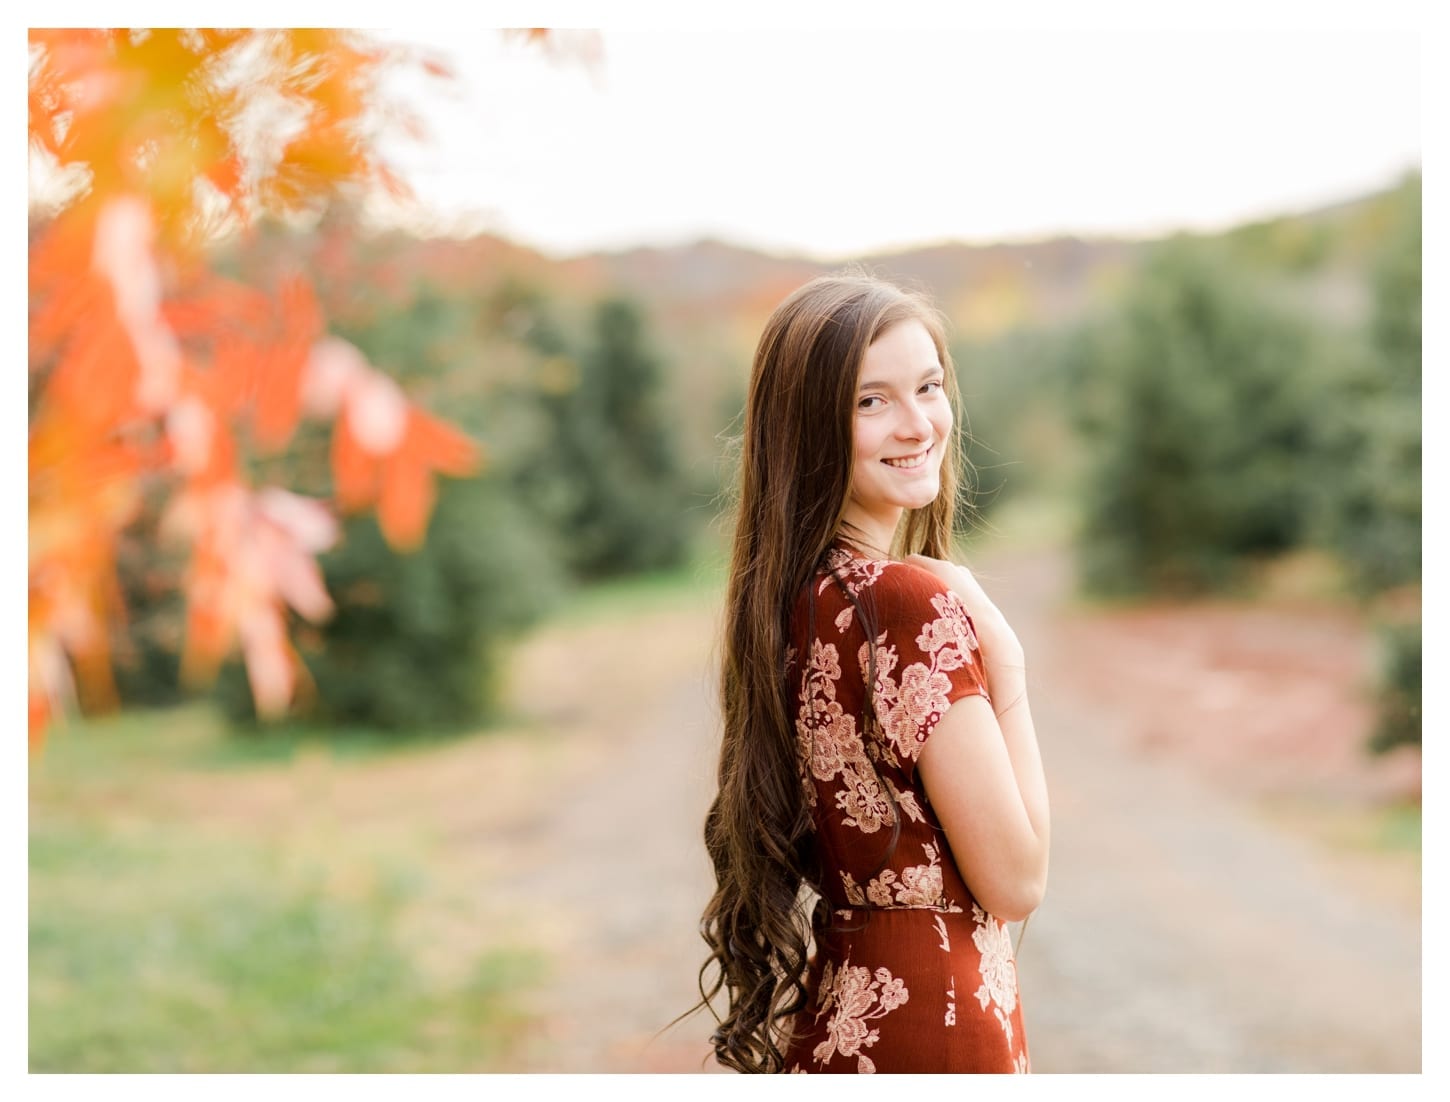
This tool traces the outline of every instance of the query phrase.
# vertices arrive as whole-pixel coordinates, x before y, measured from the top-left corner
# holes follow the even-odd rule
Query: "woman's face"
[[[952,424],[951,408],[944,387],[944,371],[930,333],[920,321],[909,319],[887,328],[867,349],[859,371],[854,419],[854,459],[845,519],[875,539],[879,548],[887,549],[903,510],[925,507],[935,499],[940,489],[940,470]]]

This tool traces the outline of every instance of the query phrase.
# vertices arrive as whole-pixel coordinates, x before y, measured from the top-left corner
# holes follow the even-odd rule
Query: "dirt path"
[[[713,790],[716,745],[714,693],[710,668],[713,611],[644,615],[625,630],[610,624],[582,639],[593,666],[571,668],[578,680],[547,706],[566,724],[558,759],[562,766],[547,803],[515,831],[508,865],[487,885],[488,905],[516,944],[532,937],[554,958],[551,978],[528,1002],[543,1024],[504,1070],[562,1072],[706,1071],[708,1018],[699,1017],[660,1033],[698,998],[694,980],[704,954],[697,923],[713,881],[702,847],[701,828]],[[533,653],[519,679],[528,685],[580,653],[577,637],[564,652]],[[600,713],[596,700],[618,702]]]
[[[1043,1072],[1407,1072],[1420,1070],[1420,929],[1417,914],[1401,897],[1382,907],[1356,894],[1352,871],[1302,839],[1271,828],[1250,801],[1196,778],[1180,755],[1145,758],[1119,728],[1135,720],[1134,708],[1107,688],[1097,698],[1053,690],[1074,680],[1055,673],[1074,660],[1051,630],[1053,597],[1065,591],[1067,579],[1060,559],[1041,555],[1003,568],[1003,607],[1044,670],[1032,698],[1053,800],[1053,860],[1048,898],[1028,926],[1019,965],[1035,1071]]]
[[[1037,1072],[1405,1072],[1420,1068],[1420,934],[1417,905],[1401,896],[1382,906],[1357,894],[1352,872],[1306,840],[1273,827],[1247,799],[1209,781],[1181,755],[1146,755],[1121,729],[1133,719],[1109,685],[1094,695],[1065,670],[1072,660],[1051,611],[1067,586],[1061,559],[1047,554],[992,565],[993,588],[1039,669],[1033,701],[1053,798],[1054,850],[1049,896],[1026,930],[1019,968],[1034,1066]],[[532,999],[543,1023],[507,1071],[704,1071],[710,1020],[703,1014],[656,1035],[692,999],[702,946],[695,927],[710,884],[699,829],[711,793],[715,746],[711,616],[698,610],[643,618],[627,630],[652,643],[643,656],[621,644],[573,675],[572,687],[541,706],[544,719],[568,720],[551,789],[506,833],[478,903],[500,930],[531,939],[554,958],[552,977]],[[589,685],[608,685],[629,707],[591,710]],[[534,654],[539,669],[551,669],[564,655]]]

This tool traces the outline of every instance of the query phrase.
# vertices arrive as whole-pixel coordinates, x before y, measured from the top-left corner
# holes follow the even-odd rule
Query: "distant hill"
[[[510,276],[538,282],[556,292],[588,298],[616,290],[641,299],[665,331],[697,333],[702,325],[712,336],[756,331],[779,299],[809,278],[842,267],[797,257],[775,255],[713,239],[672,247],[643,247],[553,260],[525,246],[482,234],[466,240],[438,239],[397,244],[396,262],[405,270],[458,285]],[[944,243],[852,257],[869,271],[926,289],[945,311],[961,337],[980,340],[1023,325],[1054,325],[1074,320],[1112,294],[1156,239],[1062,237],[1014,243]],[[1217,234],[1194,235],[1218,240],[1241,261],[1303,283],[1327,286],[1323,301],[1345,307],[1344,281],[1360,270],[1380,233],[1389,190],[1245,224]]]
[[[780,256],[710,238],[674,247],[643,247],[556,259],[500,237],[418,239],[392,234],[356,244],[368,274],[400,295],[423,279],[458,291],[476,287],[480,296],[507,279],[535,285],[564,311],[581,311],[604,294],[622,293],[642,302],[669,372],[670,401],[701,465],[720,453],[714,437],[740,408],[754,346],[766,317],[782,298],[809,278],[842,267],[797,256]],[[1059,237],[1037,241],[984,244],[949,242],[859,256],[852,261],[877,274],[925,289],[948,315],[955,341],[987,342],[1018,328],[1058,328],[1108,306],[1156,239]],[[1349,320],[1364,316],[1368,259],[1382,237],[1396,188],[1324,206],[1247,223],[1219,233],[1192,235],[1216,243],[1245,269],[1261,273],[1285,296],[1314,311]]]

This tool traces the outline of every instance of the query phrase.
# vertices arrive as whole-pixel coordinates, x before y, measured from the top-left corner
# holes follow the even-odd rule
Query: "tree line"
[[[1314,266],[1325,253],[1325,235],[1297,233],[1277,264],[1263,262],[1267,234],[1172,238],[1152,247],[1118,293],[1089,319],[1053,330],[1025,329],[957,350],[963,384],[985,437],[968,451],[978,468],[979,506],[985,511],[1023,489],[1070,495],[1078,508],[1077,555],[1084,589],[1115,598],[1244,591],[1259,564],[1285,553],[1313,549],[1337,563],[1345,590],[1372,611],[1381,637],[1380,724],[1371,742],[1374,749],[1419,743],[1421,522],[1421,185],[1416,172],[1387,197],[1378,239],[1360,278],[1362,309],[1295,294],[1292,275]]]

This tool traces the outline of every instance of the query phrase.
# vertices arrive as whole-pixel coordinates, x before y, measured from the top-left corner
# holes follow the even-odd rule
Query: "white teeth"
[[[918,467],[924,463],[930,450],[916,456],[902,459],[886,459],[882,461],[887,464],[900,469],[910,469]]]

